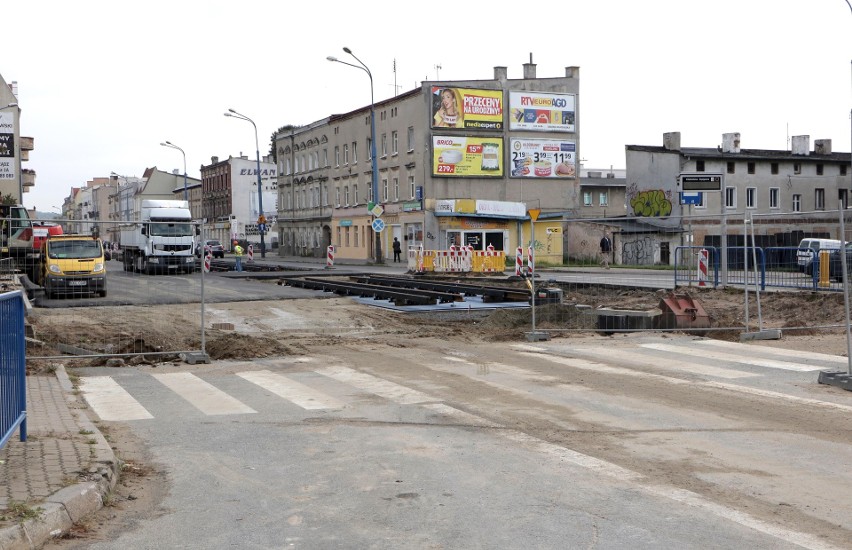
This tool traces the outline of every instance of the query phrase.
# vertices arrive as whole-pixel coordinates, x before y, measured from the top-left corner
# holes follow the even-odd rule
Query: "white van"
[[[841,241],[830,239],[806,238],[799,243],[797,253],[797,262],[799,271],[804,272],[809,275],[812,275],[812,267],[814,258],[818,255],[820,250],[824,249],[833,250],[838,250],[841,246]]]

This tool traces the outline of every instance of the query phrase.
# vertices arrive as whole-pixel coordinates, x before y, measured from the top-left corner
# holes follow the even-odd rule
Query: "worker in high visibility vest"
[[[235,271],[240,272],[242,271],[242,258],[244,254],[244,249],[239,245],[238,241],[233,241],[233,251],[235,255]]]

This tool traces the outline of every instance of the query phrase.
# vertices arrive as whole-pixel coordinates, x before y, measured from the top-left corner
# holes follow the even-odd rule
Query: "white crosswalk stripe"
[[[823,367],[756,357],[750,357],[745,355],[745,353],[753,354],[753,348],[745,348],[742,354],[724,353],[716,352],[706,349],[694,349],[689,347],[678,345],[649,343],[640,345],[644,348],[665,351],[707,359],[733,362],[756,366],[802,372],[814,371],[823,369]]]
[[[692,342],[704,346],[723,348],[740,352],[747,350],[753,353],[757,353],[780,357],[787,359],[796,358],[804,361],[847,364],[849,359],[843,356],[831,355],[820,353],[763,346],[748,346],[738,343],[719,340],[708,339],[704,340],[696,340]]]
[[[637,350],[628,350],[600,347],[595,348],[572,348],[572,352],[589,356],[599,357],[619,363],[635,364],[650,367],[674,371],[686,372],[719,378],[732,379],[746,378],[760,376],[756,373],[705,365],[696,361],[682,359],[673,359],[654,356],[647,356],[637,352]]]
[[[412,404],[441,401],[440,400],[420,392],[383,379],[342,366],[333,366],[317,369],[315,372],[348,384],[365,391],[385,398],[399,404]]]
[[[341,409],[345,406],[341,401],[315,390],[304,384],[300,383],[285,376],[276,374],[267,370],[236,373],[238,376],[263,388],[289,401],[306,410],[335,409]]]
[[[152,376],[195,407],[204,414],[211,415],[222,415],[256,413],[256,411],[207,382],[190,373],[168,373],[166,374],[153,374]]]
[[[111,377],[107,376],[81,377],[79,386],[86,400],[101,420],[109,421],[122,421],[148,419],[154,418],[151,414]]]

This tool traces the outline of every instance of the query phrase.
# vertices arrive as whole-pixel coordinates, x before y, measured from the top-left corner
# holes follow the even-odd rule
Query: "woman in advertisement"
[[[459,104],[457,96],[453,89],[447,88],[440,89],[434,104],[434,108],[435,112],[433,120],[433,127],[463,128],[463,116],[458,105]]]

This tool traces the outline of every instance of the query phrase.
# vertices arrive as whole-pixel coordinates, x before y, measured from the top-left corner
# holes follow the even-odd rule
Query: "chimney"
[[[494,66],[494,79],[501,82],[507,82],[507,67],[503,66]]]
[[[740,153],[740,138],[741,134],[738,132],[733,133],[726,133],[722,135],[722,153]]]
[[[179,175],[180,173],[179,169],[173,169],[172,174],[175,175]]]
[[[219,162],[219,157],[217,156],[212,156],[211,159],[211,164],[215,164]]]
[[[530,53],[530,59],[529,63],[525,63],[523,66],[523,79],[536,79],[536,66],[533,62],[533,55],[534,54]]]
[[[681,136],[680,132],[670,132],[664,133],[663,140],[663,146],[665,150],[674,151],[680,151],[681,147]]]
[[[814,153],[820,155],[832,155],[832,144],[831,139],[818,139],[820,140],[815,140]]]
[[[602,176],[602,172],[600,171],[589,171],[587,175],[589,179],[590,178],[601,178]]]
[[[565,77],[568,78],[579,78],[579,72],[580,68],[577,66],[567,66],[569,67],[565,67]]]
[[[792,154],[795,155],[809,156],[809,135],[804,135],[800,136],[792,136]]]

